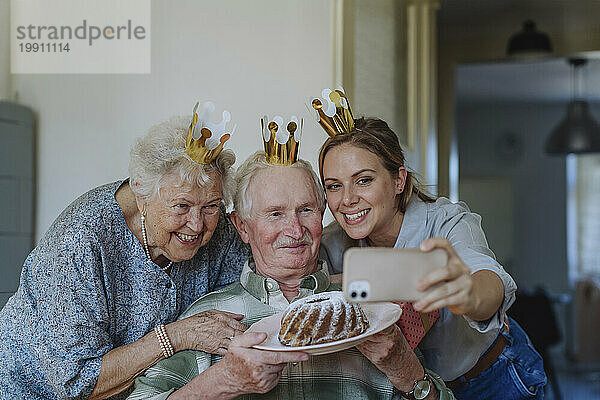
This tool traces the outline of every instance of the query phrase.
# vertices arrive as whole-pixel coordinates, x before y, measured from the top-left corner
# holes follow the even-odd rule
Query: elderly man
[[[394,325],[357,347],[331,354],[310,357],[303,352],[270,352],[251,348],[266,339],[265,333],[245,333],[233,338],[227,353],[222,357],[199,351],[183,351],[158,363],[136,381],[136,388],[130,398],[179,399],[233,398],[247,394],[244,398],[338,398],[342,399],[400,398],[400,393],[409,393],[407,398],[446,399],[454,398],[437,375],[423,368],[398,328]],[[290,166],[275,166],[266,162],[264,152],[256,152],[238,169],[232,219],[243,241],[250,244],[252,256],[245,265],[239,282],[198,299],[180,318],[184,318],[212,308],[245,315],[242,323],[248,326],[261,319],[283,310],[294,300],[315,293],[341,289],[330,281],[327,267],[318,257],[325,200],[322,188],[309,163],[301,159]],[[428,396],[410,397],[416,381],[422,380],[424,375],[432,382]]]

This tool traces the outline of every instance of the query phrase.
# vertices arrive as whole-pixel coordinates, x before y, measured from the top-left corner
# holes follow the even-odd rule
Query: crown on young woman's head
[[[261,127],[264,146],[266,157],[266,161],[274,165],[291,165],[297,161],[299,144],[302,134],[303,120],[293,115],[286,124],[281,116],[276,116],[269,120],[266,115],[261,120]]]
[[[199,105],[198,101],[194,108],[192,120],[189,127],[186,143],[185,152],[191,159],[200,164],[208,164],[214,160],[222,150],[226,141],[230,138],[236,127],[234,127],[229,133],[226,127],[227,123],[231,121],[231,115],[227,110],[223,111],[221,122],[216,124],[211,122],[211,114],[215,109],[213,102],[206,102],[202,104],[202,112],[199,117],[197,112]]]
[[[323,89],[321,94],[322,98],[313,98],[311,102],[312,106],[317,113],[319,123],[328,134],[331,137],[341,134],[348,134],[354,127],[354,119],[347,96],[341,86],[333,91],[327,88]]]

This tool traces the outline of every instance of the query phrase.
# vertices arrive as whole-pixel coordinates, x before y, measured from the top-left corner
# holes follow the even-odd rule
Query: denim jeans
[[[544,393],[543,387],[547,384],[547,379],[543,367],[543,361],[524,331],[513,319],[509,318],[510,332],[501,331],[507,340],[507,344],[495,362],[476,377],[467,382],[463,382],[461,386],[452,389],[457,400],[506,400],[529,399],[543,399]]]

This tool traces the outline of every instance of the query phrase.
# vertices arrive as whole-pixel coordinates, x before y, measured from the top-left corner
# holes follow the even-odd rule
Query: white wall
[[[306,107],[308,97],[320,94],[321,88],[333,86],[332,2],[320,0],[263,0],[243,1],[233,0],[207,1],[189,0],[173,2],[154,0],[152,4],[152,73],[148,75],[13,75],[12,87],[19,91],[21,102],[33,108],[38,116],[38,166],[36,239],[40,238],[62,209],[76,197],[92,187],[127,176],[128,152],[135,137],[141,135],[152,125],[174,115],[190,114],[195,101],[213,100],[219,111],[226,107],[232,114],[232,121],[238,124],[236,134],[227,144],[238,154],[238,162],[262,147],[259,131],[259,117],[264,114],[299,114],[305,117],[301,156],[316,165],[318,148],[327,137]]]
[[[0,100],[7,100],[10,96],[10,47],[9,34],[10,10],[9,6],[10,2],[9,0],[0,0]]]

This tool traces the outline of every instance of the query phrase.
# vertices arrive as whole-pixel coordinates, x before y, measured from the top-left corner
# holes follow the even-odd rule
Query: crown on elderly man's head
[[[206,102],[202,104],[202,111],[199,116],[197,112],[200,103],[197,102],[194,108],[192,120],[189,127],[186,143],[185,152],[191,159],[200,164],[208,164],[214,160],[222,150],[226,141],[230,138],[232,133],[235,131],[235,125],[230,133],[226,127],[227,123],[231,121],[231,115],[227,110],[223,111],[221,122],[216,124],[211,122],[211,114],[215,109],[213,102]]]
[[[341,134],[346,134],[354,129],[354,119],[348,99],[342,87],[341,86],[333,91],[327,88],[322,90],[321,94],[322,98],[313,98],[311,102],[312,107],[317,113],[319,123],[326,132],[331,137]]]
[[[302,134],[303,120],[293,115],[286,124],[281,116],[276,116],[270,119],[265,115],[261,120],[261,129],[266,157],[266,161],[274,165],[291,165],[298,160],[298,154],[299,144]]]

